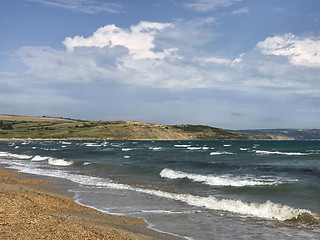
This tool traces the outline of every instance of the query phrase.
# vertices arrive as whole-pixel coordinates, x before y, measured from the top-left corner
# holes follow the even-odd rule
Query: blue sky
[[[60,116],[87,120],[132,120],[164,124],[201,124],[230,129],[279,128],[319,128],[320,110],[320,1],[314,0],[128,0],[2,0],[0,11],[0,29],[1,33],[0,56],[0,112],[4,114]]]

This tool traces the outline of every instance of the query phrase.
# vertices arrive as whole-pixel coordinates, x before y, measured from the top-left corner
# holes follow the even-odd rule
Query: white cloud
[[[235,120],[230,117],[230,113],[241,111],[244,119],[252,119],[243,122],[244,126],[255,126],[254,122],[265,127],[270,126],[268,122],[253,121],[256,115],[270,117],[280,113],[284,119],[301,107],[308,113],[318,108],[319,102],[312,103],[308,108],[300,103],[304,98],[312,101],[320,97],[320,68],[288,63],[287,56],[292,62],[295,57],[305,56],[305,51],[299,54],[292,54],[292,50],[303,49],[309,40],[309,49],[313,49],[317,38],[303,38],[287,36],[287,40],[280,36],[276,42],[274,37],[259,43],[257,48],[241,54],[237,57],[229,58],[223,55],[223,50],[218,53],[206,52],[202,45],[215,44],[214,33],[208,31],[215,20],[210,18],[191,21],[177,21],[173,23],[158,23],[142,22],[127,29],[109,25],[99,29],[89,37],[75,37],[65,41],[66,49],[55,49],[49,46],[22,47],[12,55],[14,62],[24,65],[29,71],[12,74],[0,72],[0,98],[6,101],[0,101],[1,109],[9,113],[15,106],[19,106],[16,112],[20,112],[24,109],[35,109],[33,113],[47,115],[49,110],[54,113],[65,113],[64,116],[78,117],[81,112],[87,114],[84,118],[100,119],[101,113],[105,112],[103,119],[129,119],[146,121],[146,117],[152,121],[169,121],[173,124],[180,120],[208,124],[205,119],[214,119],[215,123],[223,127],[234,126]],[[10,101],[11,96],[20,101]],[[293,44],[287,46],[289,39]],[[302,114],[297,112],[298,117]]]
[[[193,0],[186,3],[183,5],[188,8],[195,9],[196,11],[203,12],[209,11],[219,7],[227,7],[232,5],[237,2],[239,2],[242,0]]]
[[[232,13],[233,15],[244,14],[251,12],[250,11],[248,7],[244,7],[237,10],[234,10]]]
[[[167,23],[145,22],[141,22],[137,25],[133,26],[128,30],[119,28],[114,25],[108,25],[100,28],[91,36],[87,38],[80,36],[76,36],[73,38],[67,37],[63,42],[66,47],[68,51],[72,51],[76,47],[108,47],[112,48],[116,46],[123,46],[127,48],[132,56],[137,59],[142,59],[149,58],[154,59],[158,58],[161,59],[170,54],[174,49],[165,49],[161,51],[154,52],[155,45],[153,42],[157,33],[162,30],[171,26],[172,25]]]
[[[113,25],[108,25],[99,29],[91,36],[86,38],[82,37],[67,38],[64,42],[68,51],[54,49],[50,47],[22,47],[13,54],[17,61],[22,63],[30,69],[25,75],[29,82],[45,83],[50,81],[64,83],[91,84],[97,83],[154,88],[172,90],[181,89],[210,89],[228,91],[236,91],[251,94],[274,95],[280,92],[306,94],[310,94],[314,96],[320,96],[320,84],[318,80],[319,68],[298,68],[268,51],[276,49],[272,44],[267,41],[259,43],[257,49],[241,54],[236,58],[228,58],[199,50],[202,44],[206,44],[213,39],[212,36],[205,38],[207,20],[198,21],[167,23],[158,23],[142,22],[128,29],[119,28]],[[20,75],[14,82],[23,81]],[[292,58],[300,56],[293,54]],[[277,47],[283,51],[282,47]]]
[[[209,63],[224,64],[230,64],[233,62],[229,59],[218,57],[207,57],[205,58],[200,58],[199,60],[205,63]]]
[[[26,0],[30,2],[34,2],[50,7],[56,7],[77,12],[87,13],[88,14],[92,14],[102,12],[114,13],[118,13],[122,12],[121,8],[122,8],[120,4],[112,2],[108,2],[99,0],[67,0],[69,1],[63,0]]]
[[[315,39],[311,38],[301,38],[297,37],[290,33],[282,36],[268,37],[263,41],[258,43],[257,46],[263,54],[269,55],[286,56],[291,64],[300,66],[311,67],[320,67],[320,38]]]

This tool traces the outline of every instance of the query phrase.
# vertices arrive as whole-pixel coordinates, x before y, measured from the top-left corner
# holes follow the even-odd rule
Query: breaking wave
[[[0,152],[0,157],[2,157],[12,159],[19,159],[23,160],[23,159],[27,160],[32,158],[33,156],[26,155],[22,154],[17,154],[6,152]]]
[[[176,171],[171,169],[165,168],[160,172],[160,176],[164,178],[173,179],[188,179],[193,181],[194,182],[199,182],[207,185],[214,186],[223,186],[242,187],[247,186],[270,185],[275,185],[280,183],[282,183],[273,179],[265,180],[267,179],[256,179],[241,177],[233,177],[229,175],[216,176],[210,175],[203,175],[199,174],[187,173],[180,171]]]
[[[311,224],[319,224],[320,220],[319,214],[310,211],[305,209],[298,209],[285,205],[277,204],[270,201],[267,201],[263,203],[248,202],[244,202],[240,200],[221,199],[211,196],[206,197],[189,194],[173,193],[160,190],[150,189],[138,187],[134,187],[127,184],[123,184],[115,183],[109,179],[91,176],[70,173],[67,171],[59,169],[42,169],[32,166],[27,166],[23,164],[15,164],[14,168],[22,172],[66,179],[82,185],[126,191],[131,191],[165,199],[173,200],[182,202],[188,205],[203,208],[214,210],[223,211],[254,217],[274,220],[299,222]],[[52,158],[47,161],[56,164],[58,163],[64,165],[71,164],[71,161],[68,161],[60,159],[52,159]]]
[[[222,151],[224,152],[212,152],[210,153],[211,157],[213,155],[224,155],[222,154],[231,155],[235,153],[230,152]]]
[[[255,150],[253,151],[257,154],[264,155],[274,154],[272,155],[280,155],[297,156],[301,156],[310,155],[309,153],[293,152],[287,152],[273,151],[259,150]]]

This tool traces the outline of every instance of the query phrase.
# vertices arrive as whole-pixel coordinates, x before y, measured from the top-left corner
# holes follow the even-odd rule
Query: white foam
[[[231,147],[233,145],[227,144],[222,145],[225,147]]]
[[[49,165],[60,166],[68,166],[73,164],[73,161],[69,161],[62,159],[58,159],[49,157],[51,158],[48,159],[48,163]]]
[[[249,149],[247,148],[240,148],[241,151],[247,151]]]
[[[163,149],[162,147],[149,147],[150,150],[159,151]]]
[[[178,147],[185,148],[192,146],[190,145],[174,145],[174,147]]]
[[[132,151],[134,149],[130,148],[122,148],[122,151]]]
[[[192,150],[202,150],[204,148],[200,147],[187,147],[187,149]]]
[[[28,167],[24,165],[19,165],[17,164],[13,167],[23,172],[34,174],[57,177],[69,180],[83,185],[109,188],[119,190],[124,190],[133,191],[161,198],[169,199],[183,202],[191,206],[199,207],[216,210],[225,211],[261,218],[269,219],[286,220],[297,218],[300,214],[305,213],[314,216],[311,211],[303,209],[296,209],[289,206],[274,203],[267,201],[264,203],[248,203],[238,200],[218,199],[213,196],[205,197],[187,194],[182,194],[166,192],[159,190],[147,189],[132,187],[126,184],[120,184],[114,183],[110,180],[97,177],[73,174],[60,170],[51,170],[40,169],[33,167]]]
[[[100,147],[101,145],[102,144],[92,143],[85,143],[83,144],[87,147]]]
[[[37,155],[35,156],[30,160],[34,162],[40,161],[44,161],[49,159],[49,157],[44,157]]]
[[[271,201],[267,201],[264,203],[247,203],[240,200],[218,199],[213,196],[205,197],[187,194],[181,194],[166,192],[158,190],[145,189],[132,187],[128,185],[124,184],[118,184],[108,182],[110,183],[103,184],[103,186],[114,189],[123,190],[129,190],[155,196],[157,197],[180,201],[192,206],[201,207],[214,210],[226,211],[260,218],[271,219],[276,219],[282,221],[291,219],[296,218],[303,213],[307,213],[314,216],[311,211],[303,209],[296,209],[289,206],[272,203]]]
[[[198,212],[200,211],[182,211],[166,210],[141,210],[141,212],[148,213],[164,214],[185,214]]]
[[[32,158],[32,156],[28,155],[21,154],[17,154],[6,152],[0,152],[0,157],[8,158],[13,159],[20,159],[24,160],[23,159],[27,160]]]
[[[262,155],[281,155],[296,156],[300,156],[309,155],[309,153],[293,152],[284,152],[274,151],[258,150],[254,150],[255,153]]]
[[[222,152],[211,152],[210,155],[221,155],[225,154],[226,155],[231,155],[235,153],[229,152],[224,151]]]
[[[183,179],[185,178],[193,181],[194,182],[199,182],[207,185],[214,186],[227,186],[240,187],[247,186],[270,185],[275,185],[281,183],[273,179],[253,179],[249,177],[236,177],[228,175],[212,176],[214,175],[203,175],[199,174],[187,173],[180,171],[176,171],[171,169],[165,168],[160,172],[160,176],[164,178],[173,179]]]
[[[125,155],[124,157],[125,159],[129,159],[131,157],[129,155]]]

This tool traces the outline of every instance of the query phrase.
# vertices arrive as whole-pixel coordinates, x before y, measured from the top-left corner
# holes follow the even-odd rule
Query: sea
[[[39,176],[63,179],[78,203],[111,214],[139,217],[145,220],[152,229],[195,240],[246,239],[296,239],[320,239],[320,141],[314,141],[0,141],[0,163],[2,167]]]

